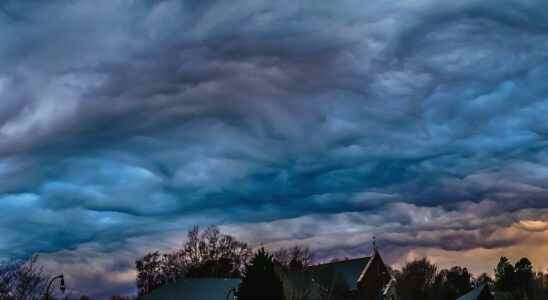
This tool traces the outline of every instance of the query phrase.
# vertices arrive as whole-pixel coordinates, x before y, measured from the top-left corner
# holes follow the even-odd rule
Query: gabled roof
[[[353,289],[357,288],[357,283],[360,276],[363,270],[365,269],[371,258],[372,257],[361,257],[363,258],[352,259],[329,263],[312,266],[307,269],[315,275],[313,276],[323,277],[325,278],[319,278],[319,280],[325,279],[332,280],[325,277],[335,275],[342,279],[349,289]]]
[[[357,282],[359,282],[363,280],[370,266],[374,260],[374,259],[379,258],[380,260],[380,255],[376,249],[374,249],[373,254],[368,261],[366,266],[362,270],[357,280]],[[381,260],[382,262],[382,259]]]
[[[457,300],[476,300],[480,299],[480,298],[485,291],[483,291],[487,288],[486,285],[482,285],[480,286],[466,294],[458,298]]]
[[[175,282],[154,290],[148,295],[142,297],[141,300],[194,300],[198,299],[219,300],[225,300],[226,296],[230,289],[237,288],[241,280],[238,278],[190,278],[186,279],[180,279]]]

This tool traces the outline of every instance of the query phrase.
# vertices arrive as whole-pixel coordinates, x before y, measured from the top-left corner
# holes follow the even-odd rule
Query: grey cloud
[[[377,237],[378,243],[388,255],[406,248],[433,248],[454,251],[464,251],[479,248],[485,249],[504,248],[524,241],[526,234],[507,234],[501,233],[510,228],[519,228],[525,230],[539,230],[536,223],[520,222],[532,217],[537,220],[539,215],[545,215],[546,210],[533,212],[524,210],[513,213],[493,214],[496,202],[484,201],[479,203],[462,203],[457,210],[447,210],[440,207],[421,207],[404,203],[395,203],[386,207],[367,212],[348,212],[336,214],[327,214],[309,215],[296,218],[279,220],[271,222],[235,224],[224,226],[225,230],[243,238],[254,241],[258,240],[273,248],[283,247],[294,244],[303,244],[312,248],[320,260],[336,256],[349,257],[369,253],[373,236]]]
[[[0,257],[25,257],[36,251],[74,250],[84,243],[97,242],[94,252],[116,246],[125,239],[156,235],[167,230],[183,230],[191,224],[275,223],[287,219],[303,220],[283,233],[262,232],[242,233],[242,238],[252,240],[269,233],[273,241],[292,241],[301,238],[313,239],[326,257],[344,251],[362,252],[373,231],[382,234],[394,252],[410,245],[457,249],[500,247],[518,242],[514,239],[486,240],[486,236],[527,216],[542,220],[546,206],[546,121],[548,89],[544,83],[548,70],[546,5],[541,1],[463,1],[453,4],[430,1],[397,2],[375,1],[343,1],[339,3],[246,1],[236,3],[216,1],[6,1],[1,4],[0,75],[0,208],[7,217],[0,221]],[[318,222],[316,215],[339,224],[341,230],[348,226],[348,245],[335,248],[327,235],[313,233],[310,223]]]

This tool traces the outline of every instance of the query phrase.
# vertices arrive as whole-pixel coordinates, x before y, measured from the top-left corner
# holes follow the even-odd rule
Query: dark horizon
[[[545,82],[548,75],[548,4],[541,0],[520,1],[468,0],[450,4],[432,0],[404,1],[355,1],[319,2],[132,0],[68,1],[0,0],[0,7],[0,260],[26,259],[39,252],[41,264],[53,272],[63,271],[74,288],[98,297],[135,291],[135,259],[154,249],[168,250],[178,246],[191,226],[218,225],[223,231],[253,246],[263,245],[272,249],[304,243],[321,259],[361,256],[370,251],[371,238],[375,235],[388,263],[396,268],[424,255],[440,266],[464,265],[477,274],[491,270],[503,254],[514,261],[527,256],[539,271],[548,270],[548,89]]]

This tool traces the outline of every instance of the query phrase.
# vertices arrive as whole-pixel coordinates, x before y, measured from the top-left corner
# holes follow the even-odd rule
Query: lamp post
[[[66,288],[65,285],[64,276],[65,275],[61,274],[51,278],[47,286],[44,297],[44,300],[49,300],[50,298],[50,289],[52,285],[55,281],[59,279],[60,280],[60,284],[59,288],[62,293],[64,293]]]

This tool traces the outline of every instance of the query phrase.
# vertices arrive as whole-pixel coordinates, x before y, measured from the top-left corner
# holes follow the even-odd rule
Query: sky
[[[473,0],[451,1],[417,0],[296,1],[68,0],[1,0],[0,13],[0,260],[24,259],[37,252],[47,270],[66,273],[69,290],[102,299],[114,293],[134,293],[134,259],[152,249],[168,250],[181,244],[189,227],[215,225],[253,246],[282,247],[295,244],[310,246],[318,260],[369,255],[374,235],[386,261],[395,267],[425,255],[442,267],[462,265],[477,273],[491,270],[502,254],[514,260],[527,255],[537,271],[548,269],[548,84],[548,2],[541,0]]]

